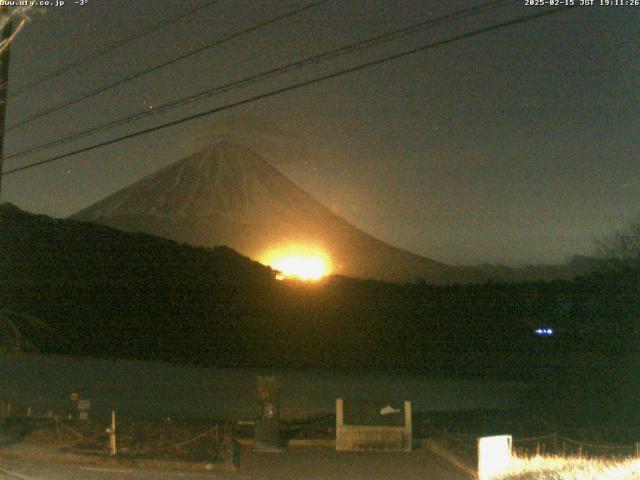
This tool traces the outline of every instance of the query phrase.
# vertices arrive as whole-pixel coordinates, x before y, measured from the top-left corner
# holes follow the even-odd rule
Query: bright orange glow
[[[316,281],[321,279],[330,273],[330,263],[328,257],[318,250],[298,247],[291,247],[271,252],[265,256],[263,262],[279,272],[276,277],[278,280],[291,279],[295,279],[307,281]]]

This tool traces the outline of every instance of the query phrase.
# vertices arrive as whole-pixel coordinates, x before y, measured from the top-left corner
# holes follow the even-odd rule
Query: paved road
[[[291,450],[283,453],[252,453],[245,455],[242,461],[242,473],[248,476],[245,478],[300,480],[465,480],[469,478],[439,457],[426,450],[418,450],[406,453],[356,452],[338,452],[327,448]]]
[[[307,448],[297,450],[291,449],[281,453],[267,453],[243,452],[241,470],[237,473],[228,473],[213,471],[194,472],[159,470],[114,466],[65,464],[39,461],[9,460],[0,460],[0,465],[6,469],[21,475],[23,480],[140,480],[144,479],[161,480],[198,479],[233,480],[377,480],[466,480],[468,477],[425,449],[407,453],[341,452],[323,448],[311,449]],[[4,476],[0,475],[0,480],[16,480],[16,477]]]
[[[10,461],[2,460],[0,466],[10,474],[0,473],[0,480],[25,480],[29,479],[38,480],[142,480],[146,479],[157,480],[197,479],[234,480],[239,477],[230,477],[218,473],[214,475],[210,472],[187,472],[165,471],[147,469],[123,467],[86,465],[65,464],[37,461]]]

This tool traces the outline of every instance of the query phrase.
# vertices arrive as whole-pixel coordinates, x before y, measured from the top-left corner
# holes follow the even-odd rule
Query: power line
[[[27,84],[12,94],[9,98],[14,98],[44,83],[54,79],[66,73],[109,53],[130,44],[163,28],[209,7],[220,1],[218,0],[210,0],[177,16],[162,21],[146,29],[135,35],[128,37],[106,47],[75,62],[69,64],[59,69],[41,77]]]
[[[17,158],[48,148],[65,144],[93,134],[102,131],[133,122],[152,115],[156,115],[194,102],[287,73],[292,70],[315,64],[368,48],[384,44],[403,36],[409,35],[427,27],[431,27],[477,14],[492,9],[499,8],[510,2],[510,0],[493,0],[477,6],[458,11],[433,19],[426,20],[339,48],[327,51],[290,63],[200,92],[181,99],[163,104],[152,110],[146,109],[137,113],[50,141],[36,145],[24,150],[5,157],[5,160]]]
[[[233,108],[321,82],[359,71],[431,49],[515,25],[525,23],[532,20],[561,13],[573,8],[573,6],[565,6],[552,9],[503,22],[469,32],[400,52],[389,56],[308,80],[297,83],[261,94],[176,120],[128,134],[123,136],[69,152],[6,171],[1,176],[8,175],[57,161],[106,146],[118,143],[150,133],[208,116]]]
[[[138,72],[127,77],[121,79],[110,84],[87,93],[81,97],[68,101],[59,104],[39,112],[18,122],[6,130],[9,132],[23,126],[37,119],[51,114],[110,90],[116,87],[154,72],[190,57],[239,37],[253,32],[296,15],[327,2],[331,0],[316,0],[316,1],[304,6],[274,17],[245,29],[229,34],[206,45],[191,50],[181,55],[170,60]]]

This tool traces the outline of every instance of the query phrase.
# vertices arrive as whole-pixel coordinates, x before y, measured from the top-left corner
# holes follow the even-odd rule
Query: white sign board
[[[509,467],[512,457],[512,435],[501,435],[497,436],[483,437],[478,439],[478,474],[479,480],[489,480],[505,472]]]

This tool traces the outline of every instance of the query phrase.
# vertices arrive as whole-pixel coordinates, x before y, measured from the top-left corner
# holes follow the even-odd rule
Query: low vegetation
[[[515,457],[507,473],[495,480],[628,480],[640,478],[640,459],[634,459],[611,460],[587,458],[551,456],[535,456],[533,457]]]

